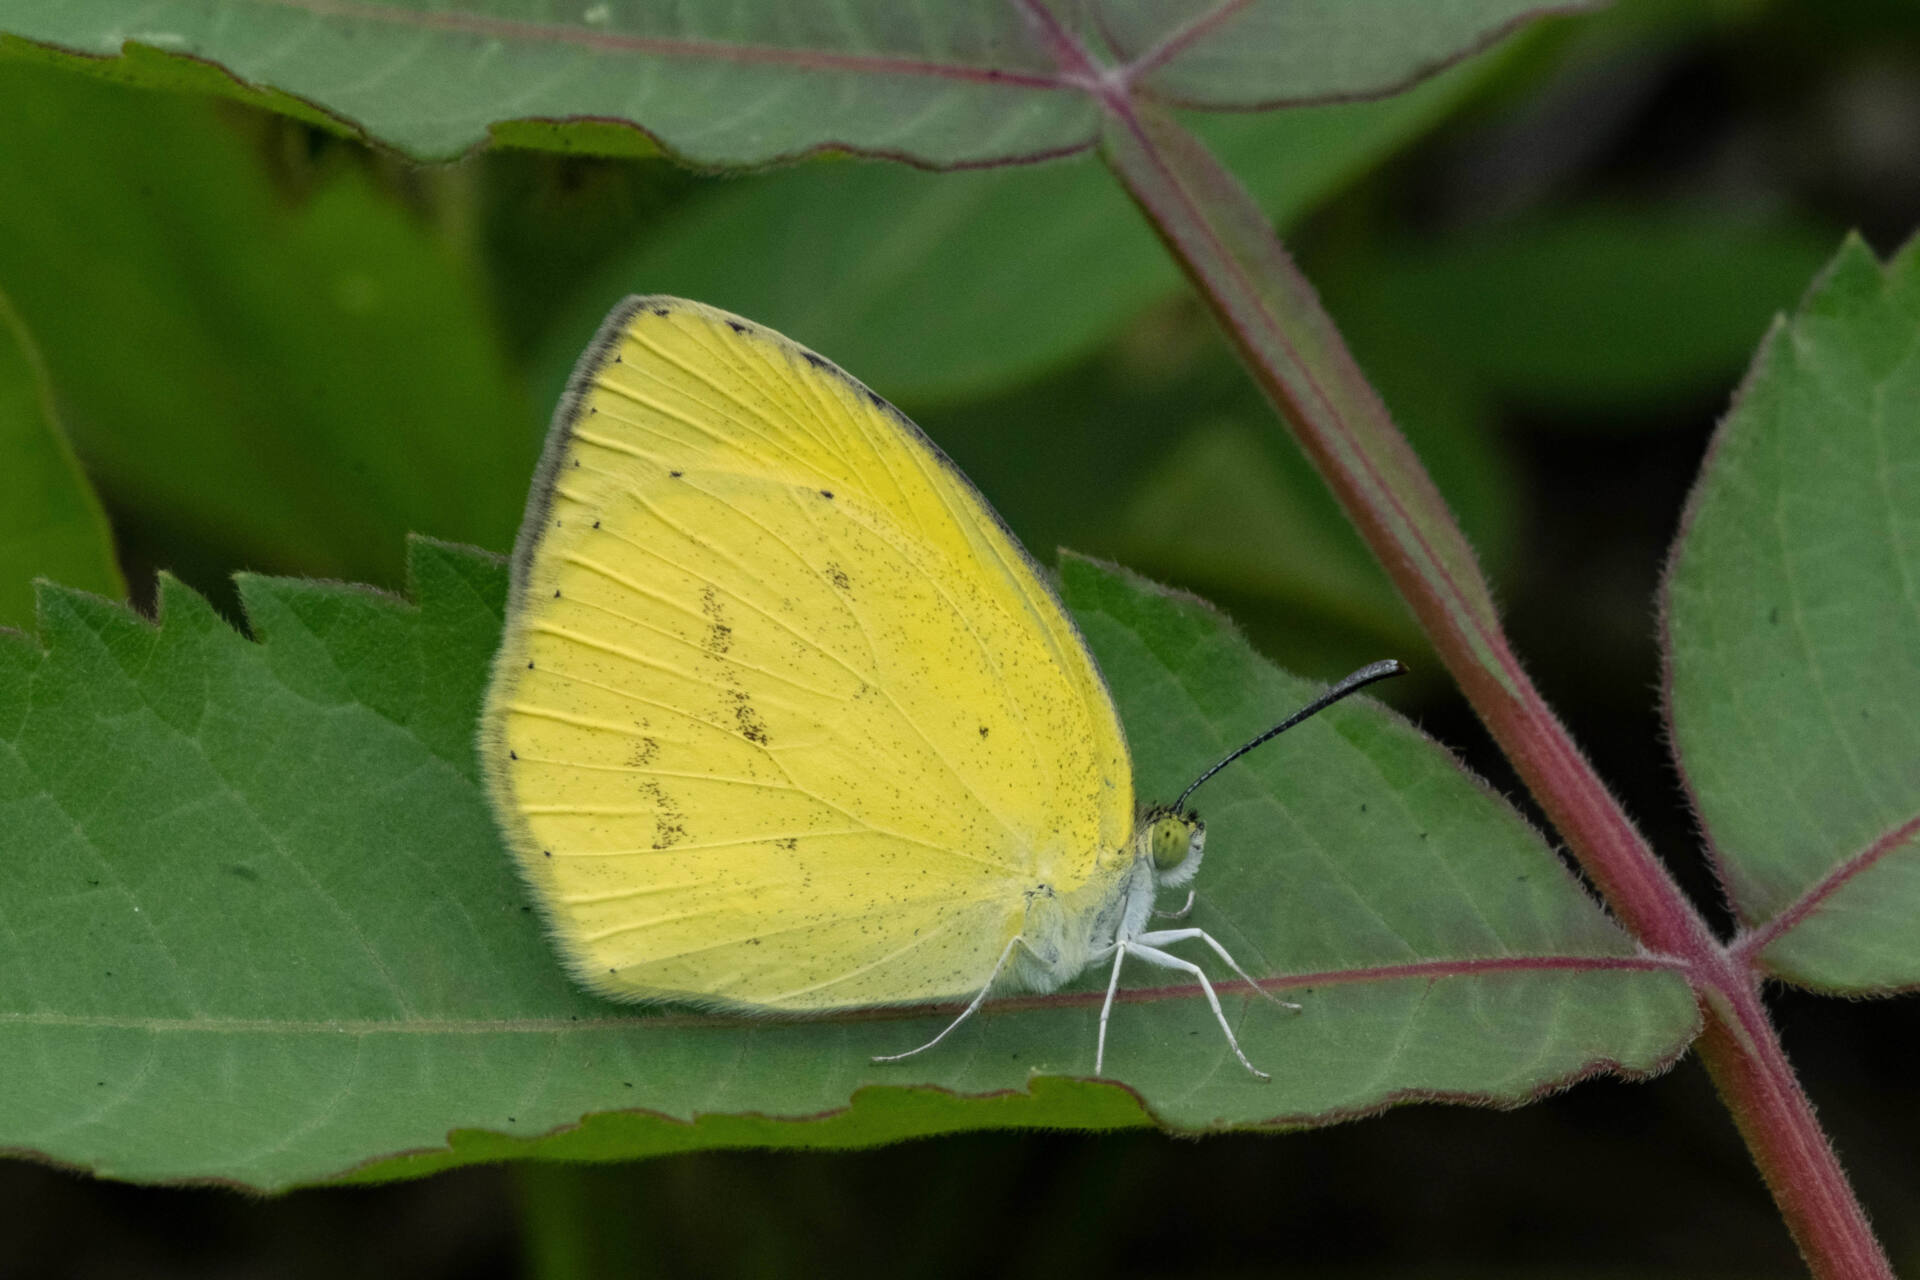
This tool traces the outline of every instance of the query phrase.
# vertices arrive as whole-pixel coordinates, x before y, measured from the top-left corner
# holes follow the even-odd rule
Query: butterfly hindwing
[[[1100,897],[1124,870],[1133,817],[1130,765],[1115,710],[1077,632],[1031,562],[970,485],[908,421],[836,367],[774,333],[696,303],[639,297],[616,311],[583,361],[556,421],[515,555],[513,596],[483,725],[482,748],[497,811],[573,969],[603,993],[798,1009],[901,1002],[972,993],[1016,932],[1034,884]]]

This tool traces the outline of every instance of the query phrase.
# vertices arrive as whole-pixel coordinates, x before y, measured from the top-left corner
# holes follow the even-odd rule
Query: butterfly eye
[[[1157,872],[1171,871],[1199,854],[1204,846],[1205,826],[1195,815],[1161,810],[1149,815],[1145,844]]]

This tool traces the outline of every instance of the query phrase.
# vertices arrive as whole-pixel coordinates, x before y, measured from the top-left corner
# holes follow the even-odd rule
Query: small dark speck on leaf
[[[601,527],[601,522],[598,520],[594,520],[592,527],[596,529]]]
[[[670,314],[668,309],[664,307],[659,307],[654,309],[653,314],[658,317],[666,317]]]
[[[732,330],[737,333],[744,333],[748,332],[748,327],[738,321],[728,320],[727,323]]]
[[[510,748],[509,755],[510,760],[517,760],[517,753]]]
[[[531,913],[532,909],[530,906],[524,905],[519,908],[522,913]]]
[[[527,664],[527,669],[531,670],[534,669],[535,665],[533,661],[529,660]]]
[[[1359,807],[1361,812],[1364,813],[1368,811],[1368,803],[1362,802]]]
[[[257,882],[260,878],[259,873],[252,868],[241,864],[233,864],[226,868],[228,873],[244,880]]]
[[[978,732],[980,737],[985,740],[989,735],[989,727],[983,725],[979,727]]]
[[[678,470],[671,470],[669,474],[671,478],[678,478],[682,477],[684,473]]]
[[[543,856],[550,858],[552,855],[550,850],[543,850]]]
[[[830,500],[835,496],[831,490],[823,489],[819,491],[822,497]]]
[[[554,598],[561,598],[561,593],[560,589],[556,589],[554,593]]]
[[[1424,831],[1419,834],[1419,838],[1424,840],[1428,838],[1429,833]]]
[[[623,1081],[623,1087],[629,1088],[633,1087],[631,1081]]]

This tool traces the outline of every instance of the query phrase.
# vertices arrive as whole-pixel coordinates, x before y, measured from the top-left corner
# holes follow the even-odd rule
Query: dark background
[[[1889,254],[1920,224],[1920,16],[1908,3],[1647,5],[1548,31],[1444,123],[1316,210],[1290,241],[1392,401],[1398,369],[1462,404],[1498,475],[1464,502],[1518,648],[1539,684],[1697,901],[1728,926],[1665,752],[1653,610],[1660,568],[1709,436],[1773,310],[1788,306],[1850,227]],[[583,1266],[659,1275],[850,1274],[1773,1277],[1803,1274],[1788,1237],[1704,1075],[1690,1058],[1650,1085],[1596,1081],[1510,1114],[1423,1105],[1310,1133],[1175,1140],[1156,1135],[981,1134],[855,1154],[709,1153],[608,1169],[481,1168],[385,1188],[306,1190],[268,1201],[223,1190],[125,1187],[17,1162],[0,1166],[0,1275],[516,1275]],[[1220,600],[1281,663],[1325,677],[1405,642],[1403,629],[1354,619],[1126,524],[1142,468],[1179,469],[1173,405],[1241,421],[1263,412],[1192,300],[1169,299],[1095,354],[1011,388],[909,409],[957,459],[1036,550],[1063,543],[1118,558]],[[719,183],[665,165],[494,152],[458,166],[466,242],[487,279],[506,346],[537,400],[553,301],[669,212]],[[1772,1000],[1789,1050],[1896,1264],[1920,1270],[1920,1022],[1911,999],[1847,1003],[1776,990]],[[125,485],[103,485],[135,599],[149,599],[159,565],[230,604],[226,575],[240,566],[303,570],[236,537],[155,517]],[[448,183],[301,125],[221,106],[293,192],[341,166],[361,168],[442,231]],[[1431,678],[1397,694],[1401,706],[1524,805],[1512,776],[1450,689]],[[1695,357],[1649,368],[1647,330],[1669,349],[1697,338]],[[1660,238],[1678,218],[1708,247],[1675,251]],[[1147,348],[1164,353],[1151,377],[1128,371]]]

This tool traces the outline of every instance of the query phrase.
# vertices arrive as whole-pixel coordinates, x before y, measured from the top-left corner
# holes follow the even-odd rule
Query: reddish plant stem
[[[1291,263],[1257,204],[1193,137],[1131,98],[1121,77],[1103,76],[1065,32],[1052,31],[1063,70],[1095,87],[1107,112],[1106,158],[1216,315],[1253,374],[1409,602],[1452,674],[1617,915],[1642,942],[1681,961],[1702,1002],[1706,1029],[1696,1045],[1806,1260],[1821,1280],[1892,1280],[1893,1273],[1764,1011],[1754,976],[1729,955],[1592,769],[1511,653],[1470,549],[1424,470],[1361,373],[1310,286]]]

